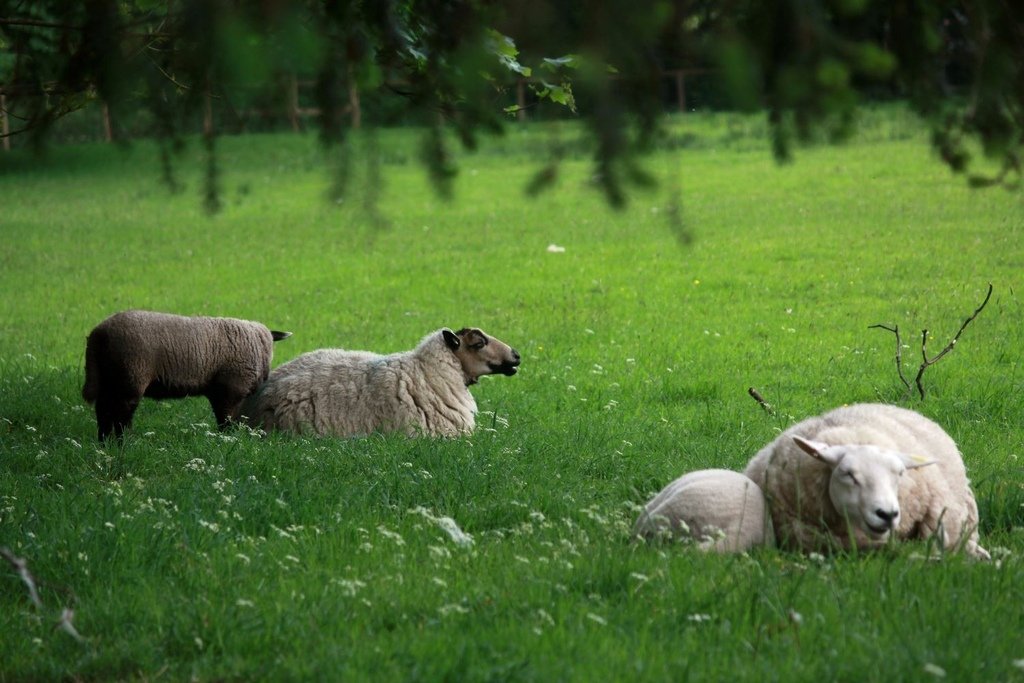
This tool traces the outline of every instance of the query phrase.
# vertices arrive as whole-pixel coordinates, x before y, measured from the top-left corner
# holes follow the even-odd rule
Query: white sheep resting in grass
[[[892,536],[899,539],[937,538],[943,548],[964,551],[975,558],[988,559],[990,554],[978,544],[978,510],[957,445],[936,423],[913,411],[883,404],[859,404],[833,410],[790,427],[755,455],[744,472],[761,487],[768,501],[778,544],[792,549],[819,550],[835,546],[869,548],[883,544]]]
[[[693,539],[701,549],[722,552],[742,552],[754,547],[772,543],[770,520],[762,490],[750,479],[741,473],[719,469],[710,469],[688,473],[673,481],[647,503],[634,528],[634,534],[649,539],[664,537]]]
[[[480,376],[498,373],[510,376],[515,374],[520,363],[519,352],[476,328],[454,331],[444,328],[428,334],[414,350],[388,355],[338,349],[324,349],[304,354],[275,369],[261,389],[248,400],[242,410],[252,425],[263,429],[341,436],[359,436],[379,432],[401,432],[411,436],[453,436],[472,431],[475,425],[476,402],[468,389]]]

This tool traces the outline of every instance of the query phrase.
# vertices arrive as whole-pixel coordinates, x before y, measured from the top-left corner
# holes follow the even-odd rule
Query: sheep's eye
[[[478,342],[471,345],[470,346],[471,349],[475,350],[479,350],[483,348],[486,344],[486,342]]]
[[[852,472],[848,471],[844,473],[845,475],[849,480],[849,481],[855,485],[859,485],[858,479],[856,477]]]

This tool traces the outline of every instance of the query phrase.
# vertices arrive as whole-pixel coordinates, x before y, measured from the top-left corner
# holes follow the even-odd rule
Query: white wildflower
[[[396,545],[401,546],[405,544],[404,538],[397,532],[389,530],[383,525],[379,525],[377,529],[380,534],[396,543]]]
[[[451,551],[444,547],[440,546],[433,545],[429,545],[428,550],[433,557],[440,559],[447,559],[451,557]]]
[[[453,542],[460,547],[468,547],[474,544],[472,536],[462,530],[458,525],[453,518],[445,516],[439,517],[435,516],[431,511],[421,506],[419,506],[409,511],[421,516],[430,521],[447,533]]]
[[[366,587],[366,583],[357,579],[332,579],[332,582],[341,587],[343,594],[349,597],[355,597],[360,590]]]
[[[470,610],[464,606],[459,604],[447,604],[449,605],[444,605],[438,608],[438,612],[443,616],[448,616],[451,614],[467,614]]]
[[[939,678],[943,678],[946,677],[946,673],[945,669],[933,663],[930,662],[925,664],[923,668],[925,672]]]
[[[198,472],[203,472],[206,468],[206,462],[201,458],[194,458],[187,462],[184,466],[185,469]]]

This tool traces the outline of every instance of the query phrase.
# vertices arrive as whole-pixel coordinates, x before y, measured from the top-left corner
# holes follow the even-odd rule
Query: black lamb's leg
[[[240,409],[246,396],[234,390],[220,386],[210,387],[207,393],[207,397],[210,403],[216,418],[219,430],[223,431],[238,419]]]
[[[120,441],[125,430],[131,427],[133,417],[142,397],[115,397],[101,394],[96,400],[96,411],[99,441],[103,442],[112,434]]]

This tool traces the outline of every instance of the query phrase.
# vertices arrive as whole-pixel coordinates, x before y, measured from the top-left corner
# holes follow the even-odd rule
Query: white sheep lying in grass
[[[136,409],[143,397],[162,399],[202,395],[207,396],[221,430],[237,417],[242,402],[269,376],[273,342],[290,336],[289,332],[271,331],[262,323],[231,318],[191,317],[140,310],[128,310],[111,315],[93,329],[87,339],[85,379],[82,394],[86,402],[95,403],[99,440],[103,440],[112,433],[119,438],[131,424]]]
[[[242,411],[252,425],[263,429],[341,436],[357,436],[380,432],[401,432],[411,436],[451,436],[471,432],[475,425],[476,402],[467,388],[484,375],[499,373],[512,376],[520,364],[520,354],[504,343],[475,328],[454,331],[444,328],[428,334],[414,350],[388,355],[338,349],[324,349],[304,354],[276,368],[261,389],[247,401]]]
[[[741,473],[719,469],[710,469],[688,473],[669,484],[646,505],[634,528],[634,534],[650,539],[666,536],[694,539],[701,549],[722,552],[743,552],[753,547],[772,543],[770,520],[762,490],[750,479]]]
[[[746,468],[746,475],[759,484],[768,500],[777,540],[782,547],[806,550],[826,549],[833,546],[868,548],[885,543],[893,534],[898,540],[936,537],[944,549],[963,550],[973,557],[988,559],[990,554],[978,544],[978,510],[957,445],[936,423],[913,411],[883,404],[859,404],[833,410],[790,427],[755,455]]]

